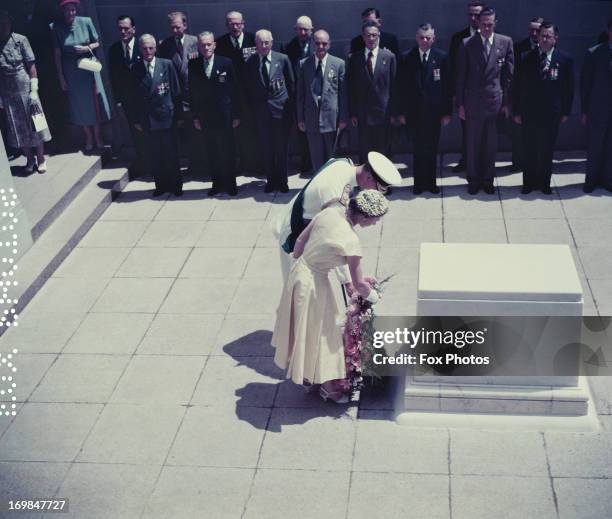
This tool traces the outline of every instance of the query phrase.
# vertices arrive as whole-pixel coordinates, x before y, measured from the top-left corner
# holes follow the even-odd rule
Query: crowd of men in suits
[[[227,33],[217,39],[209,30],[190,36],[185,14],[176,11],[168,15],[170,36],[158,44],[151,34],[137,36],[134,18],[122,15],[117,22],[121,38],[109,50],[110,73],[116,102],[123,107],[138,157],[132,168],[136,174],[152,172],[156,182],[155,197],[169,191],[180,196],[182,189],[178,149],[179,137],[186,146],[191,173],[209,172],[214,183],[208,194],[237,194],[235,175],[241,171],[266,175],[265,192],[287,192],[287,166],[288,142],[292,127],[298,126],[301,171],[316,171],[335,153],[340,132],[348,126],[356,127],[360,162],[365,163],[370,150],[390,155],[390,131],[393,126],[408,128],[414,144],[414,193],[439,192],[436,182],[436,164],[441,128],[449,124],[455,108],[462,123],[462,154],[454,171],[465,171],[469,194],[494,193],[497,125],[501,115],[513,121],[513,170],[523,172],[522,194],[535,190],[551,194],[552,157],[559,128],[570,116],[574,93],[573,57],[558,48],[559,27],[538,17],[530,20],[528,37],[514,44],[510,37],[496,33],[497,13],[479,1],[470,1],[467,7],[469,26],[453,35],[448,53],[434,46],[436,34],[432,23],[421,24],[416,31],[416,46],[402,56],[396,36],[381,30],[382,20],[378,10],[370,7],[362,12],[362,33],[351,41],[348,61],[330,54],[331,35],[323,29],[315,30],[310,17],[300,16],[295,23],[295,37],[278,52],[273,50],[273,34],[267,29],[247,33],[242,13],[231,11],[226,14]],[[608,24],[608,40],[588,50],[581,76],[582,119],[588,130],[588,163],[584,191],[589,193],[599,185],[612,192],[612,19]]]

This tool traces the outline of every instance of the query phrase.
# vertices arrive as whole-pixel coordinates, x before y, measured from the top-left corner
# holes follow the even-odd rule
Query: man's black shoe
[[[466,165],[465,163],[460,161],[459,163],[452,168],[452,171],[457,173],[462,172],[466,170]]]
[[[287,184],[283,184],[285,185],[280,186],[279,191],[282,193],[287,193],[289,190],[289,188]]]
[[[472,195],[476,195],[479,191],[479,187],[477,186],[472,185],[468,186],[468,194]]]
[[[229,196],[236,196],[237,194],[237,187],[235,186],[231,188],[228,191]]]
[[[270,193],[274,191],[274,187],[271,183],[267,182],[264,188],[264,193]]]
[[[512,164],[509,168],[509,172],[511,173],[515,173],[522,172],[522,167],[517,165]]]
[[[552,190],[550,186],[546,186],[542,188],[541,191],[543,194],[550,195],[552,194]]]
[[[419,195],[423,193],[423,189],[420,187],[414,186],[413,189],[413,194],[415,195]]]
[[[488,186],[484,186],[483,189],[485,193],[490,195],[495,194],[495,187],[492,185],[486,185]]]
[[[164,191],[156,188],[153,192],[152,196],[154,197],[158,197],[164,194],[166,192]]]
[[[183,188],[181,187],[174,190],[174,195],[178,197],[181,197],[183,194]]]
[[[521,194],[526,195],[532,192],[532,188],[528,186],[523,186],[521,190]]]
[[[583,188],[583,192],[586,193],[591,193],[594,191],[595,187],[596,186],[585,184],[584,184]]]
[[[215,188],[211,188],[208,192],[207,195],[210,197],[218,195],[221,191],[220,190]]]
[[[434,185],[435,186],[430,187],[429,191],[433,194],[439,194],[440,192],[440,188],[438,186]]]

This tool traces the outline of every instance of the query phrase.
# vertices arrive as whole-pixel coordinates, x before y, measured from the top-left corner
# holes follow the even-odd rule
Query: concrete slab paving
[[[130,355],[134,352],[152,322],[153,314],[147,313],[120,313],[116,312],[92,313],[87,314],[66,345],[63,353],[78,353]]]
[[[284,519],[288,517],[297,517],[305,519],[318,519],[322,517],[345,517],[348,497],[350,472],[338,472],[324,471],[259,469],[256,473],[247,509],[244,517],[250,519]],[[313,500],[312,496],[320,496]]]
[[[154,487],[158,475],[161,467],[149,465],[140,465],[81,463],[75,463],[71,467],[67,476],[58,492],[58,496],[83,496],[79,499],[70,501],[69,512],[63,517],[101,519],[112,517],[117,518],[131,518],[138,517]],[[91,488],[95,488],[96,492],[91,492]]]
[[[147,465],[162,465],[166,457],[172,441],[186,410],[180,404],[164,404],[156,402],[151,404],[107,404],[92,428],[77,457],[77,462],[116,463]]]
[[[48,494],[70,498],[73,517],[247,517],[394,517],[401,513],[423,518],[534,517],[585,518],[610,516],[611,414],[612,389],[607,378],[592,379],[591,386],[601,428],[597,433],[516,433],[463,429],[401,427],[394,424],[390,394],[368,394],[347,406],[328,404],[287,380],[273,362],[274,350],[270,343],[281,286],[278,246],[270,228],[307,179],[291,176],[289,194],[263,194],[259,180],[243,178],[239,197],[206,198],[209,182],[187,181],[183,199],[168,195],[152,201],[150,182],[131,181],[21,314],[21,325],[0,337],[0,352],[17,346],[17,416],[0,417],[0,492]],[[553,197],[519,194],[520,174],[499,176],[495,195],[467,196],[464,179],[441,167],[442,194],[415,197],[406,187],[396,188],[390,198],[391,211],[379,225],[359,232],[364,248],[364,271],[382,276],[394,274],[376,310],[379,315],[411,315],[415,313],[419,245],[424,241],[509,242],[517,241],[570,243],[585,292],[585,313],[612,314],[612,295],[608,243],[612,197],[602,193],[585,196],[577,184],[584,163],[563,162]],[[452,157],[442,157],[441,164],[452,163]]]
[[[493,517],[508,519],[519,517],[535,517],[545,519],[555,519],[557,515],[550,479],[543,477],[512,477],[504,476],[500,477],[482,476],[451,476],[451,496],[453,515],[453,519],[485,519]]]
[[[223,315],[208,315],[204,317],[200,315],[190,314],[157,314],[139,345],[136,354],[141,355],[190,355],[205,356],[209,354],[213,348],[223,320]]]

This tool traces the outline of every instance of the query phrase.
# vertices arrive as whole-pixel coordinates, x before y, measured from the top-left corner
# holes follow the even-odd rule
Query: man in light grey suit
[[[494,33],[496,22],[495,10],[486,8],[479,15],[479,32],[468,38],[464,39],[458,53],[456,85],[456,93],[459,117],[466,121],[467,152],[467,170],[468,192],[475,195],[481,187],[488,194],[495,194],[495,189],[493,184],[495,175],[494,165],[497,148],[497,117],[501,111],[507,118],[510,113],[510,104],[509,91],[514,69],[513,41],[510,37]]]
[[[301,131],[306,133],[314,173],[318,171],[323,164],[331,158],[337,131],[344,129],[347,125],[348,113],[345,77],[345,61],[328,53],[330,46],[330,36],[325,30],[319,30],[314,33],[315,56],[308,57],[301,63],[297,85],[297,108],[298,126]]]

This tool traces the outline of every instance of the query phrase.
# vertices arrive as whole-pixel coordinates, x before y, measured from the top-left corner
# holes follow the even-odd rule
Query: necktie
[[[323,89],[323,77],[322,62],[323,61],[319,60],[316,70],[313,87],[313,92],[317,98],[321,97]]]
[[[204,62],[204,68],[206,76],[210,79],[210,61],[209,59],[205,59]]]
[[[153,77],[154,75],[154,65],[153,61],[150,61],[148,65],[148,71],[150,76]]]
[[[488,59],[490,53],[491,47],[490,41],[491,40],[487,39],[485,41],[485,58]]]
[[[427,63],[427,53],[423,53],[422,56],[422,66],[425,67]]]
[[[131,56],[130,58],[129,44],[124,44],[124,60],[127,66],[128,64],[128,67],[130,62]]]
[[[180,38],[179,40],[177,37],[176,42],[176,51],[181,61],[183,61],[183,45]]]
[[[239,39],[237,38],[232,37],[234,48],[239,49],[240,45],[239,43]]]
[[[302,57],[306,57],[308,52],[308,47],[309,45],[307,40],[302,46]]]
[[[372,78],[373,80],[373,53],[371,50],[368,54],[367,65],[368,72],[371,79]]]
[[[267,65],[268,59],[269,58],[265,57],[262,59],[261,66],[261,74],[266,88],[269,88],[270,82],[269,74],[268,72]]]
[[[548,65],[547,55],[545,52],[541,52],[540,55],[540,67],[541,77],[543,80],[546,79],[547,75]]]

